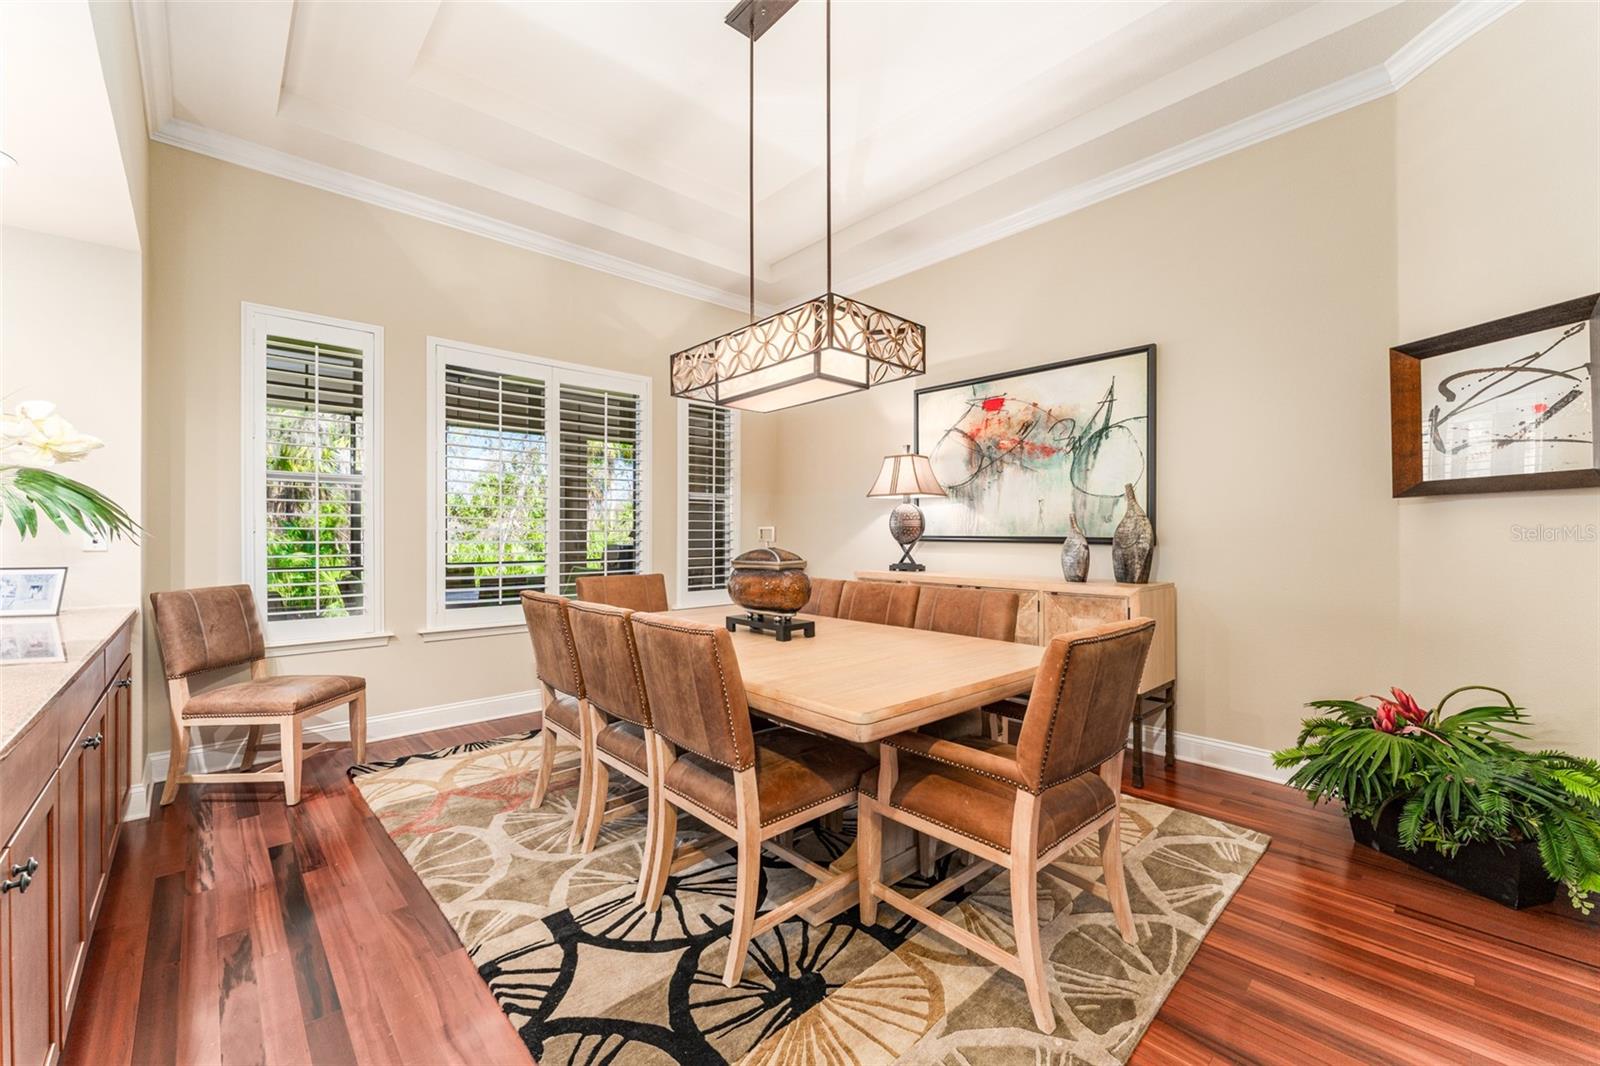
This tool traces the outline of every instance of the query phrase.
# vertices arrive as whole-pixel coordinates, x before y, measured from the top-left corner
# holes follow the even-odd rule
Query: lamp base
[[[920,538],[925,527],[923,512],[909,499],[893,508],[889,521],[891,536],[902,548],[902,558],[890,566],[891,571],[924,571],[926,567],[912,560],[911,551]]]
[[[900,561],[892,564],[887,568],[891,571],[910,572],[920,572],[926,570],[926,566],[922,564],[911,561],[907,558],[904,558]]]

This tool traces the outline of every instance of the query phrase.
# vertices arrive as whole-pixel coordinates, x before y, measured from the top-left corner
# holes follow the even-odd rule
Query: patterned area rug
[[[1131,797],[1125,798],[1122,832],[1139,944],[1121,941],[1107,903],[1089,890],[1100,874],[1093,841],[1062,857],[1039,876],[1040,922],[1058,1025],[1049,1037],[1035,1030],[1021,982],[884,906],[875,927],[863,927],[854,908],[819,929],[793,919],[754,941],[742,984],[729,990],[720,982],[734,893],[733,864],[723,855],[673,877],[659,913],[647,916],[632,900],[645,832],[642,814],[607,823],[593,854],[566,850],[576,786],[576,751],[564,749],[543,808],[529,809],[538,751],[529,734],[353,768],[353,781],[447,916],[503,1009],[540,1063],[960,1064],[1124,1063],[1213,923],[1269,842],[1262,834]],[[982,875],[939,907],[975,933],[1011,950],[1007,878]],[[806,883],[794,868],[767,857],[763,867],[763,900],[782,900]],[[848,847],[854,828],[848,820],[842,835],[818,829],[799,836],[796,848],[826,862]]]

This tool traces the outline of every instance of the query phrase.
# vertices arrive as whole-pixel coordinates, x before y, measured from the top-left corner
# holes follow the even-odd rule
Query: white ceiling
[[[721,21],[731,2],[518,3],[136,2],[152,134],[166,141],[736,307],[744,301],[747,254],[747,40]],[[1382,2],[1041,3],[1004,0],[928,3],[841,0],[833,8],[835,286],[847,291],[894,276],[1387,92],[1512,5],[1504,3]],[[805,0],[757,44],[757,270],[761,303],[776,305],[820,291],[823,275],[823,4]]]
[[[0,220],[6,225],[129,250],[139,249],[136,222],[87,0],[62,2],[13,2],[0,3],[0,148],[15,158],[18,164],[0,169]]]

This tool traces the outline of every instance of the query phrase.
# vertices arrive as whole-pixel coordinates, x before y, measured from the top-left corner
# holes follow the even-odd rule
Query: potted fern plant
[[[1391,689],[1391,698],[1370,696],[1355,700],[1318,700],[1307,705],[1319,713],[1305,720],[1295,746],[1273,754],[1275,766],[1295,769],[1288,784],[1305,792],[1312,802],[1342,802],[1356,840],[1501,903],[1518,908],[1549,902],[1563,885],[1575,907],[1586,914],[1594,907],[1589,895],[1600,890],[1600,763],[1559,751],[1527,751],[1514,745],[1526,713],[1502,690],[1474,685],[1452,690],[1430,711],[1401,689]],[[1452,698],[1477,693],[1476,705],[1445,713]]]
[[[94,488],[56,472],[54,466],[80,460],[90,452],[103,446],[99,439],[79,432],[56,412],[54,403],[36,400],[20,403],[14,412],[0,415],[0,508],[11,521],[21,538],[38,535],[40,513],[64,534],[73,527],[111,540],[124,535],[136,541],[140,528],[124,508]]]

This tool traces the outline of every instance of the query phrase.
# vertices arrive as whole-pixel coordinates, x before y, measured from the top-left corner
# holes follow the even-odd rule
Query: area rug
[[[725,854],[673,877],[658,914],[648,915],[632,901],[645,831],[642,814],[608,822],[590,855],[567,850],[576,782],[576,751],[564,749],[543,807],[529,809],[539,751],[530,734],[354,767],[352,780],[455,929],[503,1009],[541,1066],[571,1063],[931,1064],[1124,1063],[1213,923],[1269,843],[1261,833],[1125,796],[1122,832],[1139,943],[1127,946],[1117,933],[1108,903],[1089,890],[1100,874],[1097,845],[1091,841],[1049,866],[1039,878],[1039,917],[1058,1027],[1050,1036],[1036,1031],[1021,982],[884,905],[875,926],[863,927],[854,908],[820,928],[794,918],[754,941],[743,981],[731,990],[721,984],[734,891],[733,866]],[[976,934],[1012,951],[1007,877],[981,876],[938,908]],[[795,847],[825,862],[849,847],[853,822],[838,833],[819,828],[801,834]],[[791,866],[765,857],[762,900],[783,900],[806,882]]]

